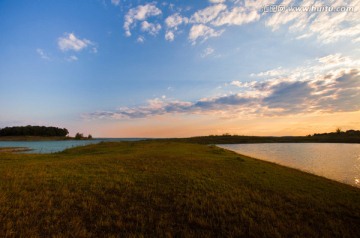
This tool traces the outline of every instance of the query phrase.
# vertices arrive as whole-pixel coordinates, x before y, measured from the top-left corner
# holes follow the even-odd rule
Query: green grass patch
[[[140,237],[144,236],[161,237],[355,237],[360,233],[360,189],[295,170],[243,156],[214,146],[168,142],[144,142],[103,143],[70,149],[56,154],[0,154],[0,237]]]

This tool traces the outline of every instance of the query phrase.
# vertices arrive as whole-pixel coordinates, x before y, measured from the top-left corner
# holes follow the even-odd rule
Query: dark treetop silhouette
[[[59,136],[64,137],[68,135],[69,133],[67,129],[65,128],[52,127],[38,126],[33,126],[27,125],[29,126],[8,127],[7,127],[0,129],[0,136],[42,136],[46,137]]]

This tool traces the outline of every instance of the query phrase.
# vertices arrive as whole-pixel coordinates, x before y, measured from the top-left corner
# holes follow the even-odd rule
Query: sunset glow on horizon
[[[281,136],[302,135],[352,129],[360,130],[360,34],[359,1],[278,1],[222,0],[196,1],[127,1],[123,0],[61,1],[0,1],[0,105],[0,127],[24,125],[43,125],[69,128],[70,135],[80,132],[98,137],[181,137],[228,134],[264,136]],[[294,10],[294,6],[330,6],[333,8],[301,8]],[[268,6],[281,6],[285,8],[268,8]]]

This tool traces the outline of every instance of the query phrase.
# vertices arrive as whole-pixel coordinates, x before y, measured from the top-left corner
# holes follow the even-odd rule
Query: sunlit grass
[[[207,236],[218,237],[356,237],[360,232],[360,190],[355,188],[302,172],[246,157],[212,146],[165,142],[123,142],[119,143],[104,143],[71,149],[61,153],[48,155],[0,154],[0,237],[98,237],[147,236],[162,237],[167,236],[202,237]]]

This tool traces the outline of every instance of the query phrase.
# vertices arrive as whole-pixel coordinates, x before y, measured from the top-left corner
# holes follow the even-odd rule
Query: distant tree
[[[93,138],[91,134],[89,134],[87,138],[90,139],[92,139]]]
[[[83,134],[81,133],[76,133],[75,138],[76,140],[80,140],[84,138]]]
[[[347,130],[345,133],[348,135],[353,135],[351,136],[358,135],[359,136],[360,135],[360,131],[358,130]]]
[[[342,131],[341,128],[337,128],[336,130],[336,134],[341,134]]]

